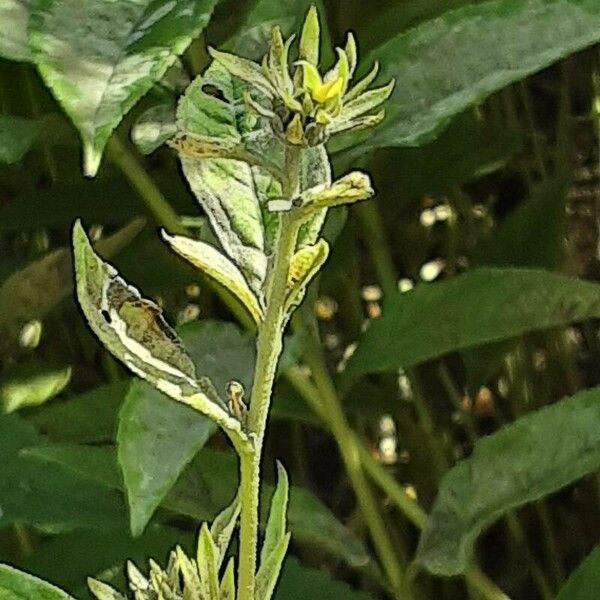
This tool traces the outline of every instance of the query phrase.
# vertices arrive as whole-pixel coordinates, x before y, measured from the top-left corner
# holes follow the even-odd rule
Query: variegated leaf
[[[173,399],[186,404],[206,415],[224,428],[236,445],[247,443],[247,437],[237,419],[230,414],[225,404],[219,397],[211,381],[205,377],[196,377],[195,368],[177,335],[166,322],[158,306],[140,295],[139,291],[125,282],[111,265],[105,262],[94,252],[81,224],[78,220],[73,229],[73,239],[77,296],[83,312],[91,328],[108,350],[136,374]]]
[[[224,559],[240,513],[240,502],[237,494],[232,503],[228,506],[216,517],[211,525],[210,532],[216,546],[218,555],[217,562],[217,567],[220,568]]]
[[[320,239],[316,244],[309,246],[305,246],[298,250],[295,254],[290,265],[286,294],[285,308],[286,312],[290,312],[293,306],[297,305],[302,301],[309,283],[319,271],[329,255],[329,245],[326,240]]]
[[[205,274],[234,293],[247,309],[257,324],[262,322],[264,302],[262,291],[257,295],[250,288],[244,276],[238,267],[212,245],[183,236],[171,236],[163,231],[163,237],[173,250]]]
[[[235,595],[236,591],[235,586],[235,565],[233,557],[229,561],[222,579],[219,592],[219,600],[235,600]]]
[[[301,207],[305,210],[311,212],[318,209],[328,208],[351,203],[370,198],[374,193],[371,184],[369,176],[365,173],[358,171],[353,171],[334,182],[331,186],[320,185],[306,191],[301,197]]]
[[[218,562],[218,550],[212,537],[209,529],[206,523],[203,523],[201,529],[198,542],[197,562],[201,585],[202,597],[209,599],[215,599],[219,597]]]
[[[103,582],[92,578],[88,578],[87,583],[91,592],[97,600],[126,600],[126,597],[119,593],[115,589]]]
[[[223,249],[243,274],[254,294],[260,294],[267,270],[267,256],[276,234],[278,219],[267,213],[267,200],[281,195],[281,184],[274,175],[281,167],[283,156],[282,146],[275,138],[264,118],[249,110],[243,94],[248,91],[243,81],[234,78],[220,63],[214,62],[202,77],[195,80],[178,105],[178,127],[180,136],[187,136],[198,146],[210,149],[220,148],[218,154],[191,152],[176,143],[185,175],[192,190],[207,213]]]
[[[327,187],[331,185],[331,167],[328,154],[323,144],[315,147],[308,148],[302,152],[302,158],[300,175],[299,192],[302,193],[316,186],[322,185]],[[310,245],[315,243],[319,236],[326,216],[326,208],[315,212],[313,216],[302,226],[298,239],[298,246]]]

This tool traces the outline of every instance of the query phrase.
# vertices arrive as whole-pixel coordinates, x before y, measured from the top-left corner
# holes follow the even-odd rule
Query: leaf
[[[177,130],[175,113],[175,109],[173,103],[163,103],[152,107],[142,113],[138,118],[132,128],[131,135],[132,141],[142,154],[150,154],[160,147],[168,140],[175,136]]]
[[[287,551],[292,533],[287,532],[283,537],[274,547],[259,570],[256,577],[255,600],[270,600],[274,592]]]
[[[373,196],[374,192],[372,188],[369,176],[362,172],[354,171],[349,173],[337,180],[330,186],[320,185],[306,191],[301,195],[301,207],[307,209],[311,209],[328,208],[344,204],[348,204],[367,199]]]
[[[252,316],[257,325],[263,320],[263,307],[259,306],[259,301],[248,285],[242,273],[235,265],[213,246],[204,242],[181,236],[171,236],[163,231],[163,237],[173,250],[207,275],[236,295]]]
[[[210,529],[211,536],[215,543],[217,550],[218,561],[217,566],[217,571],[219,570],[226,555],[240,512],[240,502],[237,494],[232,503],[219,513],[212,523]]]
[[[208,599],[219,598],[218,563],[218,551],[207,524],[204,522],[201,528],[198,541],[197,560],[198,570],[203,592],[202,597]]]
[[[106,142],[122,118],[167,70],[207,24],[216,0],[185,0],[165,4],[159,0],[144,0],[116,4],[109,0],[45,0],[34,5],[29,26],[29,44],[43,79],[80,131],[84,147],[84,171],[89,177],[96,174]]]
[[[191,517],[198,521],[214,519],[235,494],[238,486],[238,467],[235,455],[203,448],[163,501],[162,506],[176,513]],[[316,496],[306,489],[292,486],[290,490],[290,500],[288,512],[289,527],[296,542],[340,558],[354,568],[364,567],[370,560],[369,555],[361,540],[338,520],[334,515]],[[88,478],[114,489],[123,489],[114,448],[109,447],[75,446],[64,444],[53,444],[30,449],[29,456],[58,464],[73,471],[80,476]],[[262,507],[267,507],[273,491],[272,486],[264,485],[261,501]],[[261,523],[267,521],[263,513]]]
[[[237,446],[247,444],[249,439],[242,430],[240,421],[230,414],[226,406],[219,397],[211,381],[205,376],[196,378],[194,365],[175,332],[169,327],[157,305],[141,296],[137,289],[129,285],[120,277],[115,269],[95,254],[79,220],[74,226],[73,239],[78,300],[90,327],[111,353],[137,375],[148,381],[156,388],[175,400],[191,407],[213,420],[223,428]]]
[[[119,461],[124,477],[130,514],[130,524],[132,535],[137,536],[141,534],[158,506],[172,487],[187,464],[215,431],[214,422],[182,405],[175,403],[145,382],[138,379],[132,382],[119,415],[119,426],[117,436]]]
[[[0,348],[7,347],[16,340],[23,325],[33,319],[42,319],[63,299],[72,291],[73,283],[71,253],[67,248],[59,248],[11,275],[0,285]],[[145,225],[144,219],[136,219],[114,234],[98,243],[98,248],[109,257],[116,254],[134,238]],[[44,290],[43,294],[38,293],[40,289]]]
[[[265,279],[267,266],[266,244],[261,205],[265,206],[269,195],[280,194],[281,187],[268,172],[241,160],[199,157],[179,152],[184,173],[192,190],[208,216],[218,239],[226,253],[241,271],[260,303],[262,299],[262,285]],[[219,63],[213,62],[203,76],[192,83],[179,103],[177,112],[178,126],[181,133],[201,141],[209,142],[230,148],[232,152],[238,147],[248,151],[250,144],[248,137],[251,133],[254,139],[274,139],[257,118],[246,110],[243,98],[244,84],[230,75]],[[255,157],[265,157],[265,151],[260,152],[254,143]]]
[[[366,135],[347,137],[331,144],[333,152],[355,144],[360,140],[364,142],[356,152],[365,153],[369,148],[421,145],[431,140],[448,124],[452,117],[484,99],[492,93],[600,40],[600,5],[594,0],[496,0],[466,6],[445,13],[387,41],[366,57],[363,62],[369,65],[378,59],[382,66],[381,81],[397,78],[394,93],[386,104],[387,117],[384,124]]]
[[[257,59],[263,56],[271,35],[271,31],[274,26],[279,26],[285,36],[298,32],[302,26],[305,16],[313,4],[317,9],[319,14],[324,16],[326,12],[321,0],[293,0],[286,2],[279,2],[275,0],[255,0],[243,24],[229,43],[233,48],[235,53],[253,59]],[[331,43],[327,23],[322,22],[321,39],[324,47],[325,61],[329,61],[332,55],[330,47]]]
[[[75,600],[63,591],[49,583],[4,564],[0,564],[0,598],[3,600],[29,600],[34,598],[37,600]]]
[[[62,392],[71,379],[72,366],[54,367],[38,362],[29,362],[20,364],[6,373],[0,381],[0,403],[3,407],[5,412],[9,413],[25,407],[30,407],[42,404]]]
[[[524,417],[477,442],[471,457],[460,462],[444,476],[432,511],[421,537],[418,550],[418,561],[434,574],[453,575],[465,572],[468,567],[476,538],[484,528],[513,509],[551,493],[600,468],[600,430],[597,426],[600,416],[600,387],[575,395]]]
[[[34,143],[38,135],[40,127],[36,121],[19,117],[0,114],[0,163],[12,164],[20,161]],[[0,2],[0,23],[2,23],[2,5]],[[6,0],[0,0],[1,3]]]
[[[76,596],[85,597],[85,578],[90,575],[97,576],[118,588],[122,588],[122,567],[127,559],[140,563],[145,562],[149,556],[163,557],[177,544],[182,544],[187,548],[191,548],[193,543],[192,536],[172,527],[153,525],[142,536],[134,539],[129,534],[126,528],[109,527],[102,530],[86,531],[79,530],[74,532],[45,537],[36,547],[32,555],[18,565],[40,578],[51,580],[57,585]]]
[[[139,535],[146,525],[157,507],[163,500],[188,464],[203,446],[215,430],[212,421],[174,402],[143,381],[133,381],[119,416],[118,447],[119,459],[126,486],[131,518],[131,528],[134,535]],[[204,373],[224,392],[228,381],[235,378],[250,390],[252,382],[255,349],[252,337],[242,333],[234,324],[206,321],[188,325],[181,329],[182,339],[195,365],[196,371]]]
[[[118,411],[125,397],[130,385],[130,381],[122,380],[95,388],[88,392],[70,397],[65,402],[53,403],[41,407],[28,417],[29,421],[34,423],[38,429],[42,430],[52,441],[84,443],[103,443],[114,440],[116,435]]]
[[[351,590],[348,585],[342,582],[332,580],[323,570],[319,570],[301,565],[295,558],[290,557],[285,560],[280,580],[274,599],[279,600],[304,600],[309,597],[313,600],[372,600],[371,596],[363,592]]]
[[[235,600],[235,568],[233,556],[229,561],[222,579],[219,592],[219,600]]]
[[[561,589],[556,600],[594,600],[600,588],[600,546],[597,546],[591,553],[575,571]]]
[[[421,284],[411,291],[390,296],[384,304],[382,316],[372,322],[360,341],[357,350],[349,362],[346,372],[353,375],[393,370],[401,367],[406,368],[448,353],[514,337],[533,331],[554,328],[600,316],[600,286],[549,272],[524,269],[503,269],[479,268],[440,283]]]
[[[29,19],[29,15],[31,0],[0,0],[0,56],[11,60],[20,61],[27,61],[31,60],[32,56],[27,44],[27,30]]]
[[[293,306],[300,304],[304,297],[307,287],[320,270],[329,255],[329,245],[324,239],[320,239],[316,244],[300,248],[294,255],[290,264],[286,289],[285,310],[290,311]]]
[[[289,495],[289,482],[287,474],[282,464],[277,462],[278,479],[276,488],[271,499],[271,505],[266,527],[263,545],[261,550],[260,561],[261,568],[284,537],[287,531],[287,510]]]
[[[14,415],[0,415],[0,506],[0,528],[16,522],[27,523],[48,531],[58,532],[79,529],[124,526],[126,514],[124,503],[119,495],[103,486],[59,465],[32,456],[25,451],[29,447],[50,448],[30,424]]]
[[[554,179],[541,184],[530,199],[520,205],[484,240],[475,248],[474,259],[475,264],[501,267],[508,266],[554,269],[558,266],[564,253],[564,242],[566,223],[567,182],[561,179]],[[533,230],[536,235],[530,235]]]

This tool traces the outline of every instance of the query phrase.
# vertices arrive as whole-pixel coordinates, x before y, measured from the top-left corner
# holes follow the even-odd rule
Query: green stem
[[[408,497],[402,487],[371,455],[354,433],[350,430],[347,435],[352,440],[353,450],[358,452],[361,465],[365,472],[404,516],[420,530],[424,528],[427,520],[427,514],[417,502]],[[330,421],[330,416],[323,403],[327,395],[326,390],[310,382],[298,368],[293,367],[286,370],[285,375],[288,380],[320,418],[331,428],[333,435],[337,438]],[[487,600],[510,600],[508,596],[476,566],[472,566],[465,574],[467,581]],[[335,402],[339,404],[337,397]]]
[[[167,201],[154,181],[148,174],[129,146],[121,140],[117,135],[113,134],[109,140],[106,151],[108,157],[119,169],[142,198],[156,222],[162,225],[172,234],[185,234],[186,230],[181,224],[178,216]]]
[[[360,509],[368,529],[379,559],[391,584],[395,590],[399,590],[402,584],[405,566],[401,564],[396,552],[390,540],[385,522],[381,516],[374,494],[366,478],[361,462],[360,442],[348,424],[326,365],[320,345],[313,335],[307,343],[304,358],[310,369],[321,399],[323,416],[325,416],[337,444]]]
[[[254,600],[258,537],[258,526],[260,483],[260,465],[269,409],[278,361],[283,347],[283,332],[286,324],[285,303],[289,267],[296,248],[300,224],[287,212],[282,217],[273,263],[267,285],[266,310],[264,319],[258,328],[256,365],[248,419],[248,431],[255,436],[255,452],[240,457],[240,492],[241,506],[240,523],[239,580],[238,600]],[[286,164],[284,197],[291,199],[297,190],[301,152],[300,147],[288,146],[286,150]]]

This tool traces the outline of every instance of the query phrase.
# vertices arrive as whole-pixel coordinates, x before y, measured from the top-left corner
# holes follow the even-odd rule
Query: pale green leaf
[[[110,0],[44,0],[35,4],[29,23],[29,42],[41,75],[80,132],[84,147],[84,172],[91,177],[96,174],[108,138],[121,119],[167,70],[207,24],[216,0],[182,0],[165,4],[162,0],[139,0],[117,3]]]
[[[12,164],[20,161],[31,147],[36,139],[40,130],[38,122],[19,117],[0,114],[0,163]],[[0,23],[2,23],[2,7],[0,3]],[[2,35],[0,32],[0,41]]]
[[[171,236],[163,231],[163,238],[172,248],[176,252],[205,274],[235,294],[247,309],[255,323],[259,324],[263,318],[263,294],[257,297],[249,287],[243,275],[236,265],[210,244],[182,236]]]
[[[600,586],[600,545],[596,547],[577,569],[571,575],[558,594],[557,600],[596,600]]]
[[[219,241],[226,253],[243,274],[250,288],[257,294],[261,293],[267,267],[267,246],[263,212],[270,196],[280,194],[281,186],[266,169],[238,159],[196,157],[189,153],[180,151],[183,170],[189,184],[208,216]],[[273,137],[260,118],[246,110],[243,95],[245,87],[241,81],[232,77],[220,64],[213,62],[204,75],[193,82],[179,103],[177,114],[179,132],[196,140],[227,145],[236,153],[241,148],[262,160],[282,160],[281,147],[278,153],[268,146],[274,143]]]
[[[70,595],[49,583],[31,575],[13,568],[4,564],[0,564],[0,600],[74,600]]]
[[[290,311],[293,305],[297,305],[303,300],[307,287],[320,270],[329,255],[329,245],[324,239],[320,239],[316,244],[303,247],[295,253],[290,264],[286,289],[285,310]]]
[[[126,600],[126,597],[104,582],[89,577],[88,580],[88,587],[97,600]]]
[[[371,185],[370,177],[365,173],[358,171],[353,171],[335,181],[330,186],[324,185],[320,185],[305,191],[301,196],[301,206],[306,209],[311,209],[330,208],[344,204],[348,204],[367,199],[374,195],[374,191]]]
[[[28,61],[33,58],[27,44],[27,30],[29,19],[29,15],[31,0],[0,0],[0,56],[11,60],[22,61]]]
[[[222,579],[219,592],[219,600],[235,600],[235,565],[233,557],[229,561]]]
[[[49,400],[64,390],[71,378],[72,366],[53,367],[37,362],[30,362],[20,364],[5,373],[0,380],[0,403],[3,407],[5,412],[9,413],[25,407],[37,406]]]
[[[434,506],[419,543],[418,560],[433,573],[447,575],[462,573],[468,568],[476,538],[484,528],[512,510],[553,492],[600,468],[600,388],[582,392],[524,417],[476,443],[472,456],[460,462],[443,477]]]
[[[431,140],[448,124],[452,117],[484,99],[492,93],[600,40],[600,4],[595,0],[494,0],[465,6],[441,15],[405,32],[399,33],[374,50],[364,60],[365,65],[380,60],[382,81],[396,78],[395,91],[386,105],[388,115],[384,124],[368,135],[335,140],[331,147],[336,150],[364,141],[357,152],[363,153],[370,148],[421,145]]]
[[[237,494],[232,503],[219,513],[212,523],[210,529],[211,536],[215,543],[217,550],[218,562],[217,567],[220,568],[226,555],[240,512],[240,502]]]
[[[219,560],[218,551],[207,524],[203,523],[199,534],[197,554],[197,562],[203,596],[202,597],[208,599],[217,599],[219,596],[219,589],[218,568]]]
[[[287,551],[292,533],[287,532],[274,547],[264,562],[262,562],[256,578],[255,600],[270,600],[274,592]]]
[[[309,9],[304,22],[299,44],[299,59],[307,61],[314,66],[318,66],[319,62],[320,48],[320,30],[319,15],[316,6],[312,5]]]
[[[175,136],[177,130],[175,113],[175,109],[172,103],[165,103],[151,107],[140,115],[132,128],[131,135],[132,141],[142,154],[149,154],[153,152],[168,140]]]
[[[272,554],[284,538],[287,531],[287,511],[289,496],[289,483],[287,474],[282,464],[277,461],[277,466],[278,478],[276,487],[272,497],[269,515],[266,527],[264,541],[261,549],[259,574],[269,561]]]
[[[600,285],[549,272],[525,269],[505,269],[479,268],[443,282],[421,284],[411,291],[390,296],[384,303],[382,316],[374,320],[360,340],[357,350],[349,362],[346,372],[354,375],[406,368],[448,353],[514,337],[530,332],[558,327],[600,316]]]

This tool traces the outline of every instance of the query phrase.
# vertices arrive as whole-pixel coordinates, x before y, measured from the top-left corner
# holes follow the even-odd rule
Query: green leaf
[[[16,340],[23,325],[33,319],[42,319],[62,300],[73,290],[73,275],[71,253],[67,248],[58,248],[11,275],[0,285],[0,348],[7,347]],[[141,230],[145,223],[142,219],[136,219],[109,237],[98,242],[98,249],[108,256],[116,254],[132,240]],[[41,289],[45,290],[43,294],[37,293]]]
[[[139,535],[150,519],[155,510],[175,483],[187,465],[204,445],[215,430],[212,421],[174,402],[143,381],[133,381],[119,416],[118,445],[120,463],[126,486],[131,518],[131,528],[134,535]],[[252,337],[241,332],[235,324],[206,321],[185,326],[181,331],[182,340],[194,363],[196,370],[208,376],[224,392],[229,379],[239,380],[249,392],[251,386],[255,351]]]
[[[64,402],[54,403],[41,407],[32,414],[28,416],[28,420],[32,422],[53,441],[62,442],[91,443],[106,443],[115,439],[117,427],[117,414],[130,386],[130,381],[123,380],[95,388],[88,392],[71,397]]]
[[[177,480],[183,469],[214,432],[215,426],[211,420],[166,397],[144,381],[136,380],[132,382],[119,415],[119,426],[117,436],[119,461],[125,482],[130,513],[130,525],[132,534],[136,536],[141,534],[156,509]]]
[[[0,0],[0,56],[11,60],[20,61],[27,61],[31,60],[32,56],[27,44],[27,30],[29,19],[29,15],[31,0]]]
[[[312,600],[372,600],[371,596],[363,592],[351,590],[347,584],[333,580],[323,571],[301,565],[295,558],[287,558],[284,564],[279,584],[274,599],[279,600],[304,600],[308,597]]]
[[[431,140],[448,124],[452,117],[484,99],[492,93],[600,40],[600,5],[594,0],[496,0],[466,6],[449,12],[394,37],[373,51],[363,62],[368,65],[379,59],[382,66],[381,81],[397,78],[394,93],[386,105],[387,118],[384,124],[367,135],[343,139],[331,146],[335,151],[362,140],[359,153],[364,153],[368,148],[421,145]]]
[[[91,177],[96,174],[106,142],[122,118],[167,70],[207,24],[216,0],[184,0],[167,4],[159,0],[143,0],[116,4],[109,0],[44,0],[34,5],[29,26],[29,42],[42,77],[79,130],[84,144],[84,172]]]
[[[122,573],[123,564],[129,559],[140,564],[146,561],[148,557],[164,557],[177,544],[182,544],[187,549],[193,547],[193,537],[181,530],[165,526],[153,525],[140,537],[132,539],[126,528],[109,527],[102,530],[88,531],[80,531],[46,537],[36,547],[32,555],[18,565],[35,575],[44,579],[48,579],[75,596],[87,597],[85,581],[88,575],[97,576],[120,589],[125,589]]]
[[[197,564],[203,593],[202,598],[212,599],[219,597],[218,562],[219,560],[218,551],[207,524],[204,522],[201,528],[198,541],[197,556]]]
[[[21,160],[33,144],[37,137],[40,129],[39,124],[35,121],[19,117],[0,114],[0,163],[12,164]],[[0,4],[0,24],[2,21],[2,4]]]
[[[35,360],[35,362],[21,363],[6,373],[0,381],[0,403],[3,407],[5,412],[9,413],[25,407],[30,407],[42,404],[62,392],[71,379],[71,366],[53,367]]]
[[[34,446],[38,448],[52,448],[35,431],[32,426],[15,415],[0,416],[0,499],[0,528],[20,521],[51,531],[68,531],[74,529],[125,526],[126,511],[121,497],[113,491],[60,465],[32,456],[26,449]]]
[[[533,196],[508,215],[506,219],[493,231],[490,236],[479,244],[474,253],[474,262],[479,265],[485,265],[501,267],[509,266],[554,269],[559,265],[564,252],[564,242],[566,223],[567,182],[561,179],[547,180],[535,190]],[[532,230],[537,233],[532,236]]]
[[[138,118],[132,128],[131,135],[131,139],[138,149],[143,154],[149,154],[153,152],[176,134],[177,130],[175,112],[175,106],[171,103],[164,103],[152,107],[143,112]]]
[[[231,414],[225,403],[221,400],[210,379],[204,375],[197,377],[194,364],[176,333],[167,324],[159,307],[153,302],[142,297],[138,290],[124,281],[113,267],[101,259],[94,251],[81,224],[78,220],[73,228],[73,241],[78,301],[90,327],[110,352],[134,373],[171,398],[196,410],[220,425],[238,448],[250,442],[239,420]]]
[[[271,499],[271,503],[269,515],[267,522],[264,540],[260,556],[260,564],[262,570],[262,565],[266,563],[272,553],[284,537],[287,531],[287,511],[289,495],[289,485],[288,476],[282,464],[277,462],[278,479],[276,488]]]
[[[600,546],[597,546],[591,553],[569,578],[560,591],[556,600],[595,600],[598,594],[600,587]]]
[[[31,600],[35,598],[37,600],[75,600],[63,591],[49,583],[23,572],[6,565],[0,564],[0,600]]]
[[[176,513],[191,517],[198,521],[212,521],[233,498],[238,487],[238,470],[237,459],[233,453],[220,452],[203,448],[164,499],[162,506]],[[306,489],[292,486],[290,490],[290,500],[288,512],[289,527],[296,542],[313,548],[319,551],[338,557],[354,568],[364,567],[370,560],[368,552],[359,538],[339,521],[333,514],[316,496]],[[93,480],[113,489],[124,489],[114,449],[109,447],[77,446],[62,444],[53,444],[30,449],[29,456],[59,464],[81,476]],[[273,491],[272,486],[264,485],[261,506],[267,507]],[[263,514],[260,522],[265,523],[267,514]]]
[[[240,502],[237,494],[232,503],[219,513],[212,523],[210,529],[210,534],[216,545],[218,554],[217,571],[220,569],[227,552],[240,512]]]
[[[411,291],[390,296],[384,304],[382,316],[372,322],[360,341],[357,350],[349,362],[346,372],[353,375],[394,370],[401,367],[406,368],[451,352],[517,336],[533,331],[558,327],[600,316],[600,286],[549,272],[524,269],[501,269],[481,268],[439,283],[421,284]]]
[[[484,528],[513,509],[551,493],[600,468],[600,429],[597,425],[600,419],[600,388],[582,392],[524,417],[477,442],[471,457],[460,462],[444,476],[432,511],[421,537],[418,550],[418,559],[432,574],[453,575],[464,572],[468,567],[476,538]]]

